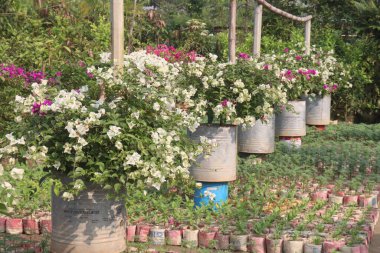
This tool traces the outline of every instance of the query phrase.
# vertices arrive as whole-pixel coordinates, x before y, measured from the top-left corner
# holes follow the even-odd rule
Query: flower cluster
[[[147,46],[146,51],[148,53],[154,54],[163,58],[167,61],[170,62],[192,62],[196,60],[197,54],[195,51],[186,52],[179,50],[172,46],[168,46],[164,44],[160,44],[155,47],[151,46]]]

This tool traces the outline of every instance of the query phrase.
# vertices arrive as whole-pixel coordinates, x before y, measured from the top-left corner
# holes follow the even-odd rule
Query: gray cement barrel
[[[190,167],[190,173],[196,181],[207,182],[227,182],[236,180],[237,156],[237,127],[232,125],[228,126],[212,125],[200,125],[194,133],[189,132],[189,136],[191,140],[199,141],[201,136],[203,136],[215,140],[218,146],[214,149],[208,158],[203,155],[199,156],[194,164]]]
[[[288,103],[294,107],[294,112],[286,110],[284,110],[276,116],[275,124],[276,128],[276,136],[306,136],[306,101],[290,101]]]
[[[126,215],[124,203],[106,199],[106,192],[97,186],[92,186],[83,191],[71,201],[64,200],[61,196],[56,196],[52,190],[52,224],[51,247],[51,252],[56,253],[84,253],[88,252],[95,253],[119,253],[126,250],[125,233],[125,221]]]
[[[241,126],[238,127],[238,152],[250,153],[265,154],[273,153],[275,148],[275,115],[269,117],[267,121],[257,120],[255,125],[251,127],[247,126],[245,129]]]
[[[307,96],[303,98],[306,102],[306,124],[311,125],[329,125],[330,121],[331,103],[331,96],[329,95],[324,95],[323,97],[321,96]]]

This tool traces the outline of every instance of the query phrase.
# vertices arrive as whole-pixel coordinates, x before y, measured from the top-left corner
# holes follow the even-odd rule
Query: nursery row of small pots
[[[36,234],[50,233],[52,230],[52,226],[51,219],[40,219],[40,220],[29,218],[16,218],[0,217],[0,233],[5,233],[14,235],[19,234],[35,235]]]
[[[245,128],[232,125],[225,126],[215,125],[200,125],[195,132],[190,134],[190,138],[198,142],[202,135],[217,142],[218,146],[213,151],[210,157],[206,159],[202,156],[199,157],[192,167],[190,171],[196,181],[205,182],[228,182],[236,180],[237,152],[261,154],[273,153],[275,146],[275,136],[279,136],[280,140],[296,146],[301,146],[301,137],[306,135],[306,124],[319,125],[328,125],[330,121],[331,96],[327,95],[322,97],[304,97],[304,101],[290,101],[289,104],[293,106],[292,110],[283,109],[283,111],[275,116],[268,117],[264,122],[258,120],[254,126]]]
[[[237,235],[221,233],[217,227],[211,227],[206,230],[190,229],[184,226],[174,229],[164,229],[157,226],[143,225],[143,224],[127,226],[127,241],[130,242],[150,243],[154,245],[161,245],[182,246],[190,248],[196,247],[223,250],[228,250],[261,253],[331,253],[338,250],[343,253],[368,253],[368,245],[371,241],[373,237],[374,225],[378,222],[379,211],[375,209],[375,214],[373,218],[373,225],[368,227],[363,227],[363,243],[358,245],[346,245],[345,240],[322,239],[321,244],[315,244],[306,238],[302,238],[298,240],[293,240],[289,237],[285,236],[275,239],[270,234],[259,236],[253,234],[249,235]]]

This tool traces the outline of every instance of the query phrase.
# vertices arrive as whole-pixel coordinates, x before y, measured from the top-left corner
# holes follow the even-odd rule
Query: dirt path
[[[369,249],[369,253],[380,253],[380,223],[379,221],[375,227],[375,233],[371,244],[370,245]]]

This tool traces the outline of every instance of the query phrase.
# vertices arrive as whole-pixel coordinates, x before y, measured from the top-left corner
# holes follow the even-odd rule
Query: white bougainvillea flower
[[[110,128],[107,132],[107,134],[110,140],[115,137],[121,134],[121,133],[120,129],[122,128],[115,126],[110,126]]]
[[[74,199],[74,198],[73,194],[68,192],[64,192],[62,196],[63,199],[67,201],[70,201]]]
[[[129,155],[126,159],[125,165],[135,165],[140,161],[141,155],[136,152],[135,152],[131,155]]]
[[[24,169],[18,168],[16,168],[16,167],[12,169],[10,173],[10,174],[12,178],[21,180],[23,178],[24,174]]]
[[[0,164],[0,176],[2,176],[4,171],[3,165]]]
[[[122,150],[123,149],[123,145],[120,141],[116,141],[115,146],[118,150]]]

